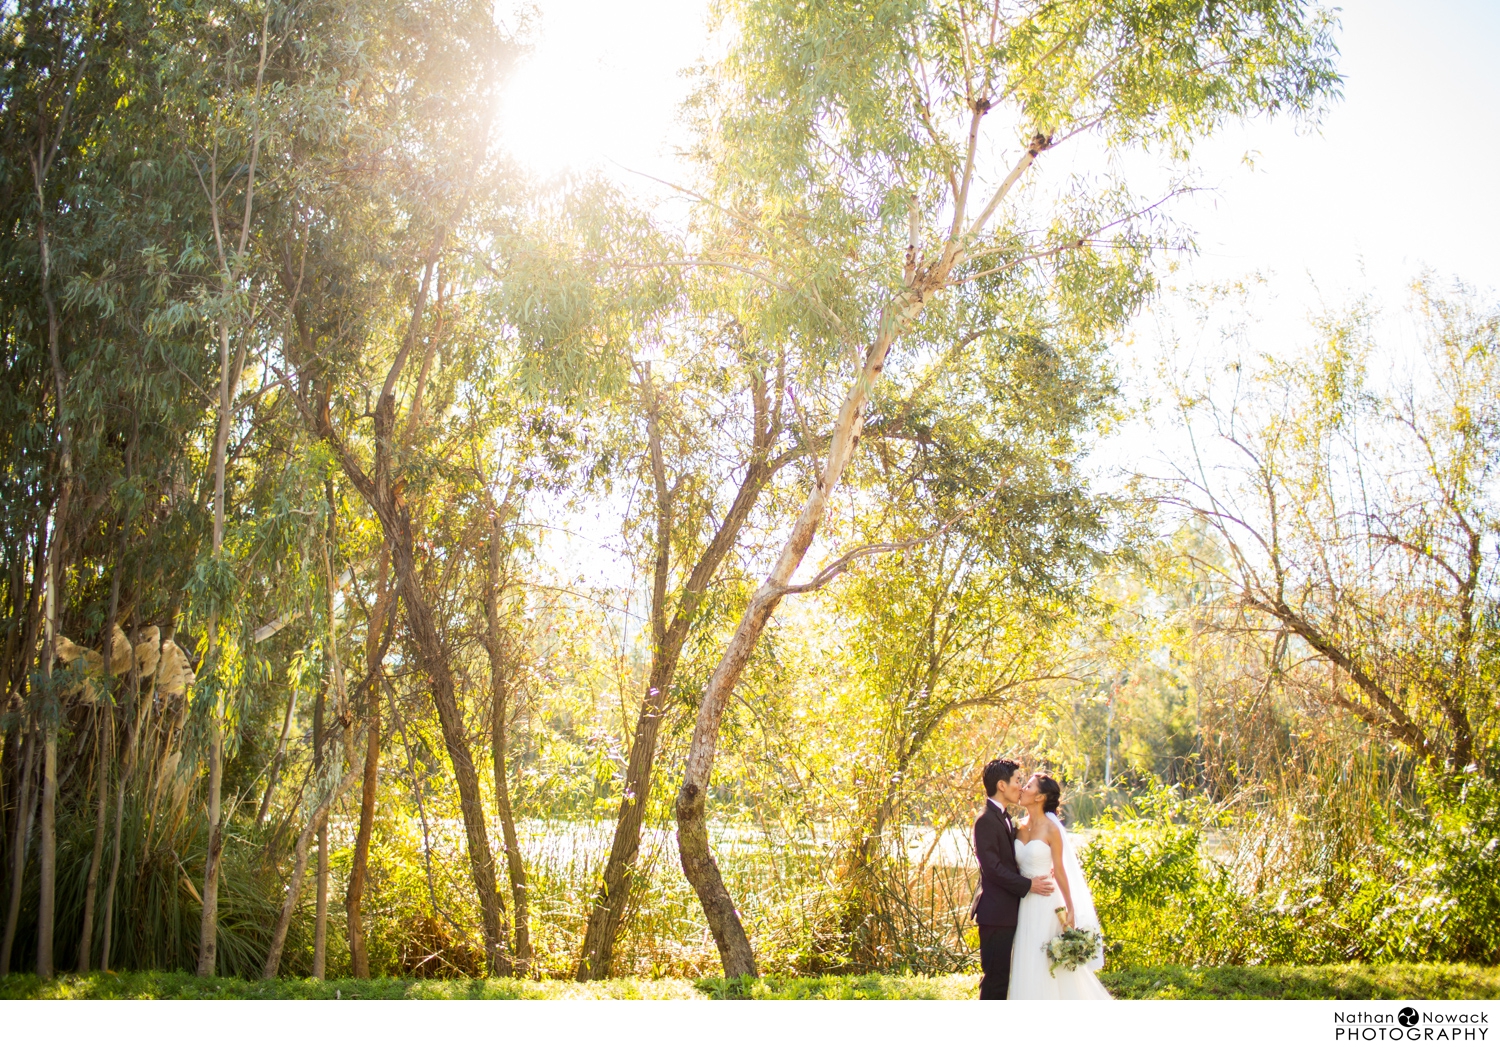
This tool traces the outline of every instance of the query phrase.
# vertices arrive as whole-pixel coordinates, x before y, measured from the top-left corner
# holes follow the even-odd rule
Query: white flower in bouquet
[[[1068,970],[1074,970],[1092,960],[1102,946],[1101,934],[1097,930],[1065,925],[1063,932],[1046,944],[1045,949],[1050,965],[1048,971],[1054,975],[1059,965]],[[1063,909],[1059,909],[1060,915],[1065,913]]]

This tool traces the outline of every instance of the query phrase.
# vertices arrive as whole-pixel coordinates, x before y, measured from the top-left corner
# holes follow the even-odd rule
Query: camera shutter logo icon
[[[1413,1007],[1408,1006],[1399,1011],[1397,1017],[1401,1025],[1409,1028],[1415,1026],[1419,1020],[1419,1015],[1417,1010]]]

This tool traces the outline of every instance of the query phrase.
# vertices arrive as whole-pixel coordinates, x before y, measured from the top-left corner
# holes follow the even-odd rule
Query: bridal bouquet
[[[1049,972],[1054,975],[1058,965],[1071,971],[1093,959],[1101,946],[1101,934],[1095,930],[1076,927],[1069,927],[1047,944],[1045,950],[1050,963]]]

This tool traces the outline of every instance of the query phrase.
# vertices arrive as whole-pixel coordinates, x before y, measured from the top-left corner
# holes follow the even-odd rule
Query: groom
[[[980,999],[1007,999],[1011,963],[1011,954],[1020,899],[1030,892],[1048,896],[1053,890],[1053,880],[1048,876],[1026,878],[1019,873],[1014,850],[1015,830],[1005,806],[1019,804],[1023,781],[1019,764],[1011,760],[993,759],[983,770],[983,782],[988,799],[984,811],[974,824],[974,843],[981,871],[981,890],[973,912],[978,924],[983,977],[980,988]]]

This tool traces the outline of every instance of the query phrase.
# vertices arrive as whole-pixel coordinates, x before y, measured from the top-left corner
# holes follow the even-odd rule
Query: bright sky
[[[511,79],[502,117],[512,154],[542,175],[566,170],[600,168],[612,177],[627,178],[624,168],[646,172],[668,178],[676,167],[672,152],[675,116],[689,84],[680,71],[699,60],[709,46],[706,0],[544,0],[524,4],[537,12],[530,20],[533,48]]]
[[[1192,269],[1206,279],[1221,279],[1259,270],[1288,281],[1308,273],[1323,286],[1397,291],[1425,266],[1484,288],[1500,289],[1500,194],[1495,193],[1500,159],[1500,66],[1493,57],[1500,46],[1500,5],[1488,0],[1351,0],[1343,5],[1340,67],[1345,80],[1343,101],[1335,105],[1319,132],[1298,136],[1289,125],[1258,125],[1221,134],[1194,158],[1220,191],[1183,214],[1199,231],[1200,254]],[[1256,151],[1254,171],[1236,162],[1248,151]]]
[[[1259,270],[1290,276],[1310,271],[1321,283],[1402,285],[1424,264],[1482,286],[1500,287],[1500,192],[1500,61],[1500,4],[1489,0],[1349,0],[1342,6],[1344,95],[1319,132],[1299,135],[1286,123],[1231,129],[1203,147],[1195,159],[1215,192],[1181,213],[1198,230],[1201,253],[1194,272],[1213,279]],[[506,107],[507,136],[517,156],[540,171],[595,167],[626,179],[625,168],[671,176],[673,121],[687,82],[678,72],[709,49],[705,0],[540,0],[535,50],[516,74]],[[1255,169],[1245,168],[1240,158],[1254,151]]]
[[[1395,304],[1412,278],[1426,267],[1493,292],[1500,287],[1500,64],[1500,3],[1491,0],[1345,0],[1340,37],[1344,95],[1317,132],[1299,134],[1287,123],[1234,128],[1203,145],[1194,158],[1203,184],[1214,188],[1175,213],[1197,231],[1200,254],[1185,263],[1178,280],[1221,281],[1258,273],[1271,280],[1281,314],[1301,319],[1319,308],[1367,292]],[[678,72],[710,50],[705,0],[540,0],[534,50],[512,82],[505,114],[507,138],[516,157],[544,174],[589,167],[641,186],[626,168],[670,178],[675,172],[673,119],[688,83]],[[1255,156],[1253,170],[1241,161],[1247,152]]]

